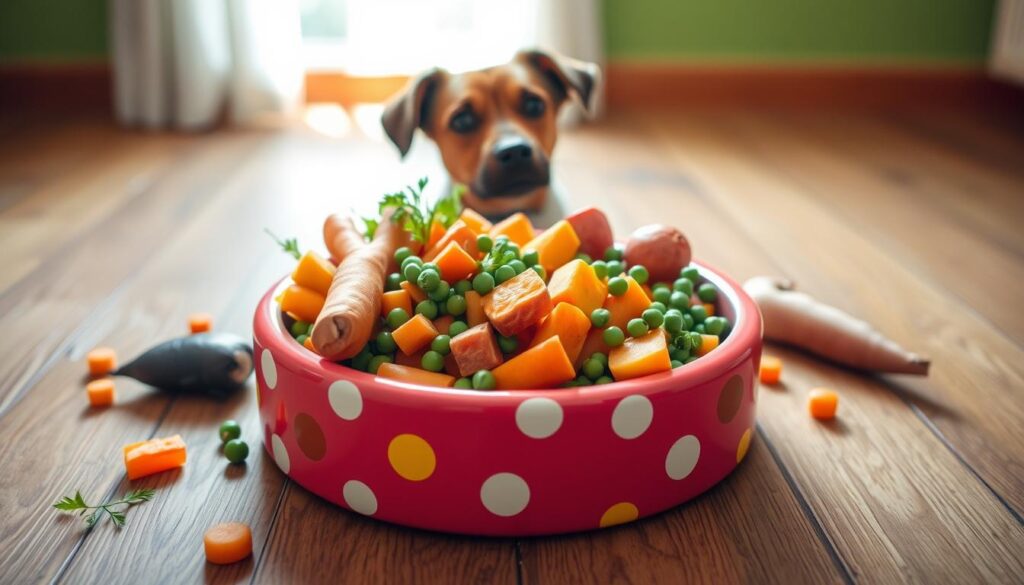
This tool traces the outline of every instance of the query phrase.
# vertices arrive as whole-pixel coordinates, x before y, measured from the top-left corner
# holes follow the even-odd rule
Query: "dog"
[[[409,152],[416,129],[420,129],[436,144],[452,182],[466,187],[463,204],[490,218],[498,219],[520,210],[545,215],[544,208],[549,207],[550,161],[556,143],[558,112],[571,99],[576,99],[588,114],[600,71],[596,65],[537,50],[525,50],[517,53],[510,63],[457,75],[437,68],[421,73],[385,105],[381,121],[386,134],[404,157]]]

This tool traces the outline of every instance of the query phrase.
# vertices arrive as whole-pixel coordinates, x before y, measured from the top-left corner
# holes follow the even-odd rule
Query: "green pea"
[[[611,347],[618,347],[624,342],[625,336],[623,332],[619,327],[611,326],[604,330],[603,335],[603,339],[606,344]]]
[[[691,281],[691,283],[696,284],[699,278],[699,271],[694,267],[690,266],[682,269],[680,273],[680,277],[685,278]]]
[[[304,334],[308,334],[310,323],[303,321],[296,321],[290,326],[290,331],[293,337],[297,337]]]
[[[295,338],[295,341],[300,345],[304,345],[309,336],[308,334],[302,334]]]
[[[370,350],[367,343],[357,355],[352,358],[350,365],[355,369],[362,371],[367,371],[369,362],[372,358],[373,354]]]
[[[455,320],[457,321],[453,321],[449,327],[449,331],[448,335],[451,337],[455,337],[460,334],[464,332],[468,329],[468,324],[462,321]]]
[[[385,355],[375,355],[369,362],[367,369],[369,373],[376,374],[380,366],[385,363],[393,363],[391,356]]]
[[[439,273],[429,269],[424,268],[417,277],[416,284],[424,291],[428,293],[435,290],[439,285],[441,281]]]
[[[240,439],[236,438],[227,442],[224,446],[224,456],[233,464],[243,463],[249,455],[249,448],[246,442]]]
[[[614,296],[621,296],[627,293],[628,287],[628,283],[624,278],[616,276],[612,278],[608,281],[608,292]]]
[[[410,319],[408,312],[404,309],[399,307],[391,310],[386,317],[387,324],[392,329],[396,329],[402,325]]]
[[[693,330],[698,333],[702,334],[706,333],[705,327],[703,323],[696,324]]]
[[[690,297],[682,292],[676,291],[670,295],[670,307],[682,310],[689,307]]]
[[[667,306],[661,302],[655,301],[649,305],[649,309],[655,310],[663,314],[667,311]]]
[[[644,266],[640,265],[635,265],[629,269],[629,275],[640,284],[645,284],[649,277],[648,271]]]
[[[391,332],[385,331],[381,331],[376,338],[376,345],[379,353],[388,354],[392,353],[396,350],[397,346],[392,336]]]
[[[583,374],[578,375],[573,381],[575,387],[580,387],[589,386],[592,384],[591,380]]]
[[[605,373],[605,366],[600,362],[593,359],[588,359],[583,363],[582,370],[583,374],[590,380],[595,380]]]
[[[590,316],[590,319],[593,326],[600,329],[606,326],[610,318],[610,312],[606,309],[602,308],[598,308],[593,310]]]
[[[601,352],[594,352],[589,358],[600,362],[603,366],[607,366],[608,362],[608,358],[607,355]]]
[[[575,257],[575,259],[580,260],[588,264],[592,262],[592,258],[588,255],[584,253],[578,253]]]
[[[684,349],[676,347],[673,347],[669,352],[671,360],[677,360],[681,362],[690,356],[690,352],[688,349]]]
[[[491,237],[485,234],[482,234],[478,236],[476,241],[478,250],[483,253],[487,253],[492,250],[493,246],[493,241]]]
[[[725,327],[726,321],[724,318],[712,316],[706,319],[704,325],[706,332],[713,335],[720,335],[723,331]]]
[[[613,382],[612,378],[606,375],[602,375],[604,376],[600,376],[595,382],[595,385],[601,385],[608,384]]]
[[[516,276],[515,269],[507,264],[499,267],[495,270],[494,277],[496,284],[501,284]]]
[[[690,336],[690,332],[685,332],[678,336],[673,340],[673,344],[676,348],[684,350],[690,350],[692,347],[692,337]]]
[[[656,328],[661,326],[664,321],[664,313],[654,308],[649,308],[642,313],[642,319],[648,324],[650,328]]]
[[[697,295],[700,300],[706,303],[714,303],[717,299],[717,290],[714,285],[708,283],[700,285],[697,291]]]
[[[401,274],[397,272],[388,275],[385,285],[385,291],[392,291],[399,290],[403,278]]]
[[[397,264],[401,265],[404,261],[406,259],[412,256],[412,252],[407,246],[402,246],[397,249],[394,254],[394,258]]]
[[[539,264],[537,264],[529,268],[536,272],[539,277],[543,280],[547,281],[547,274],[545,268]]]
[[[490,390],[496,388],[496,381],[494,375],[488,370],[480,370],[475,373],[472,378],[472,385],[474,389],[481,390]]]
[[[499,347],[503,353],[510,354],[516,351],[518,347],[518,340],[514,337],[507,337],[499,334],[497,341]]]
[[[595,260],[591,265],[596,275],[599,279],[603,279],[607,277],[608,273],[608,268],[606,262],[602,260]]]
[[[415,308],[415,313],[422,315],[428,319],[432,320],[437,317],[438,310],[436,304],[430,300],[423,300],[418,303]]]
[[[422,266],[422,270],[432,270],[440,274],[441,272],[440,267],[436,263],[432,262],[425,262]]]
[[[657,282],[652,285],[652,291],[663,290],[667,290],[671,291],[670,285],[664,282]]]
[[[465,295],[465,293],[472,289],[472,285],[469,280],[464,279],[456,282],[453,288],[457,294],[461,295]]]
[[[683,364],[683,362],[676,360],[671,360],[670,365],[671,363],[671,368],[674,369],[680,367],[685,364]]]
[[[539,253],[535,250],[531,250],[524,253],[522,257],[522,262],[524,262],[527,267],[531,267],[537,265],[539,262]]]
[[[507,264],[512,267],[517,275],[522,273],[527,269],[527,265],[523,261],[518,259],[514,259]]]
[[[682,315],[677,312],[672,314],[671,310],[664,315],[664,327],[669,333],[674,335],[679,333],[682,329],[683,323]]]
[[[690,332],[691,346],[692,350],[700,347],[702,343],[702,337],[700,333],[694,332]]]
[[[403,272],[406,267],[413,264],[422,267],[423,263],[422,259],[417,256],[409,256],[400,263],[400,267]]]
[[[440,334],[431,341],[430,349],[442,355],[446,355],[450,353],[450,343],[451,339],[449,335],[444,334]]]
[[[442,279],[434,290],[427,293],[428,298],[437,302],[443,302],[448,298],[451,288],[449,284]]]
[[[506,250],[512,252],[514,256],[514,258],[519,259],[521,255],[521,249],[516,243],[510,243],[506,246]]]
[[[416,283],[418,278],[421,274],[422,268],[420,265],[413,263],[408,263],[402,268],[402,273],[406,280],[412,283]]]
[[[624,266],[622,262],[617,260],[612,260],[606,262],[607,269],[607,273],[608,277],[614,277],[618,276],[624,272]]]
[[[461,389],[472,389],[473,387],[471,379],[467,377],[463,377],[456,380],[454,384],[454,388]]]
[[[473,278],[472,287],[479,295],[486,295],[495,287],[495,279],[490,273],[482,272]]]
[[[669,304],[672,291],[666,287],[653,290],[653,295],[654,301],[659,302],[665,305]]]
[[[692,295],[693,291],[693,283],[685,278],[680,278],[673,282],[673,290],[683,293],[688,297]]]
[[[627,324],[627,331],[631,337],[641,337],[649,331],[649,327],[646,321],[640,318],[633,318]]]
[[[697,360],[699,356],[693,355],[695,356],[691,356],[685,360],[684,361],[684,365],[692,362]]]
[[[429,350],[423,354],[421,361],[421,365],[423,369],[433,372],[440,372],[444,367],[444,358],[442,354],[433,350]]]
[[[223,444],[224,443],[237,438],[241,436],[241,428],[239,423],[234,420],[227,420],[222,422],[219,428],[219,436]]]
[[[699,304],[695,304],[689,308],[689,313],[693,318],[695,323],[702,323],[708,316],[707,311],[704,306]]]
[[[604,260],[606,261],[621,260],[623,256],[622,250],[614,245],[607,248],[604,253]]]
[[[467,308],[467,304],[465,299],[462,295],[456,294],[448,298],[446,302],[446,309],[449,315],[459,316],[465,313]]]

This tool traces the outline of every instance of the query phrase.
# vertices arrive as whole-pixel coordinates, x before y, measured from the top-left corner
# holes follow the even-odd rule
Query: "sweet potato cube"
[[[456,378],[450,375],[432,372],[418,368],[389,363],[383,363],[379,368],[377,372],[377,376],[403,382],[430,386],[447,387],[453,386]]]
[[[602,279],[598,278],[592,267],[584,261],[574,259],[553,272],[548,283],[548,291],[553,304],[564,302],[576,305],[588,318],[592,311],[602,306],[607,295],[607,285]]]
[[[611,350],[609,357],[609,368],[615,380],[620,381],[639,377],[659,372],[671,370],[671,362],[664,332],[660,330],[655,330],[637,338],[629,338],[621,345]]]
[[[475,326],[488,321],[484,312],[483,305],[483,299],[481,295],[475,291],[471,290],[466,292],[465,299],[467,304],[466,315],[466,319],[469,326]]]
[[[336,267],[314,251],[307,251],[300,259],[292,274],[292,280],[299,285],[315,291],[326,296],[332,282]]]
[[[391,310],[398,308],[403,308],[410,316],[413,312],[412,298],[408,291],[404,289],[394,291],[390,291],[383,293],[382,298],[381,311],[382,317],[387,317]]]
[[[542,389],[555,387],[574,378],[576,374],[572,364],[567,355],[558,336],[550,338],[539,344],[510,359],[492,371],[496,381],[496,389]]]
[[[445,247],[433,260],[440,267],[442,279],[450,283],[453,283],[466,277],[474,272],[476,268],[476,262],[475,258],[469,255],[457,242],[451,241]]]
[[[551,337],[558,336],[570,361],[575,362],[583,346],[591,325],[590,321],[580,308],[565,302],[559,302],[548,316],[541,322],[531,343],[532,347]]]
[[[493,238],[503,235],[508,237],[510,241],[522,247],[534,238],[534,229],[529,219],[525,214],[520,212],[512,215],[493,226],[488,234]]]
[[[493,291],[483,298],[483,308],[486,315],[497,331],[503,335],[511,337],[537,323],[550,312],[552,305],[545,283],[534,270],[525,271],[497,286]]]
[[[183,466],[186,461],[186,446],[180,435],[164,438],[157,438],[125,445],[123,449],[124,462],[128,479],[132,480],[167,470]]]
[[[502,364],[502,354],[498,346],[490,324],[484,323],[470,328],[450,340],[451,353],[454,357],[462,376],[470,376],[483,369],[490,370]]]
[[[478,235],[489,233],[493,226],[491,222],[474,210],[467,207],[463,209],[459,217],[466,225]]]
[[[697,349],[696,353],[699,357],[705,355],[714,349],[719,345],[719,337],[716,335],[701,334],[701,344]]]
[[[651,302],[642,288],[632,277],[625,276],[628,286],[626,293],[619,297],[609,294],[606,298],[604,306],[610,313],[609,325],[625,330],[629,320],[638,317],[650,306]]]
[[[418,314],[397,328],[392,333],[393,339],[401,351],[407,355],[411,355],[432,341],[439,334],[431,321],[421,314]]]
[[[523,252],[533,250],[538,252],[540,264],[550,273],[573,259],[576,255],[580,246],[580,241],[572,227],[567,221],[561,220],[534,238],[523,247]]]
[[[87,395],[90,405],[94,407],[104,407],[113,404],[115,397],[115,388],[113,380],[106,378],[90,381],[86,386]]]
[[[476,242],[477,234],[467,226],[465,222],[461,220],[456,220],[433,246],[427,247],[428,252],[423,257],[423,261],[428,262],[433,261],[441,251],[445,249],[450,242],[458,243],[463,249],[467,253],[474,258],[479,257],[479,251]]]
[[[613,233],[607,218],[601,210],[595,207],[589,207],[577,211],[565,218],[570,223],[580,240],[580,251],[596,259],[602,258],[606,250],[613,245]]]

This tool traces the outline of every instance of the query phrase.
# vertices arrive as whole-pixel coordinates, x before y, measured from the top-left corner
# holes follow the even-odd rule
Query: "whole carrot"
[[[750,279],[742,287],[756,301],[761,310],[765,337],[799,347],[818,355],[851,367],[871,371],[927,375],[931,361],[906,350],[867,323],[831,306],[822,303],[803,293],[794,291],[791,282],[763,276]]]
[[[355,251],[365,246],[366,242],[356,227],[351,216],[335,214],[328,217],[325,221],[323,230],[324,242],[333,259],[339,263]]]

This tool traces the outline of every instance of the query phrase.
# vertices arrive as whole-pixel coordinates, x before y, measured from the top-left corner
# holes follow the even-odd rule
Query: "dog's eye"
[[[479,120],[473,110],[465,109],[456,114],[450,119],[449,124],[450,129],[457,133],[463,134],[471,132],[477,127]]]
[[[540,98],[534,95],[526,94],[523,98],[521,106],[522,114],[527,117],[532,118],[538,118],[544,114],[546,107],[545,102]]]

